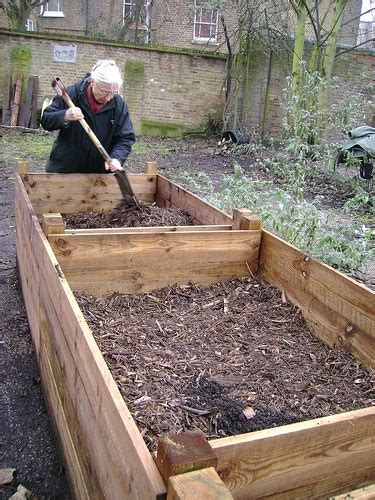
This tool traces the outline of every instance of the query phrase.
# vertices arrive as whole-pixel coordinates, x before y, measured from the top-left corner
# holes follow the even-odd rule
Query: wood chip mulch
[[[177,208],[163,208],[152,204],[140,203],[140,209],[129,211],[128,206],[124,204],[120,204],[112,210],[100,212],[80,212],[66,217],[66,227],[69,229],[86,229],[109,228],[134,227],[148,227],[171,226],[189,226],[194,225],[194,220],[187,212]]]
[[[298,310],[287,302],[276,288],[258,278],[236,279],[204,288],[196,285],[172,286],[148,294],[132,295],[113,294],[107,297],[94,297],[78,291],[75,295],[113,376],[150,450],[155,450],[158,437],[167,432],[175,432],[200,428],[209,439],[234,435],[375,405],[375,376],[364,368],[347,351],[330,349],[313,336]]]

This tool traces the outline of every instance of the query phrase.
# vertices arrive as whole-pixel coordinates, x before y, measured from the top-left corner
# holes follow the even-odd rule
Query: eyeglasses
[[[115,91],[111,92],[101,90],[98,86],[96,82],[95,81],[96,90],[99,96],[104,97],[112,97],[116,95],[119,95],[119,91]]]

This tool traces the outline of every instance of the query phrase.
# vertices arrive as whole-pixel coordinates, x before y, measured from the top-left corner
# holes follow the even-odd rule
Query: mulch
[[[66,227],[69,229],[85,229],[108,228],[135,227],[185,226],[189,226],[194,225],[194,220],[190,214],[183,210],[176,208],[164,208],[153,205],[140,202],[140,209],[135,209],[129,212],[129,206],[125,203],[121,203],[112,210],[97,212],[92,211],[75,213],[66,217]]]
[[[244,433],[375,405],[375,378],[345,350],[333,350],[321,343],[310,331],[298,309],[287,302],[279,290],[257,277],[245,279],[234,279],[205,288],[194,284],[183,286],[171,286],[148,294],[126,295],[115,293],[107,297],[95,297],[76,291],[76,297],[115,380],[149,449],[155,451],[158,437],[167,432],[177,432],[199,428],[209,439]]]

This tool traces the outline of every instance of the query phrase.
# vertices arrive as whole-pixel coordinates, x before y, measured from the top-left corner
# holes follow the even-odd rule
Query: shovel
[[[136,208],[140,209],[140,205],[135,196],[124,169],[115,171],[115,176],[121,191],[123,199],[122,204],[127,207],[128,212]],[[79,122],[106,162],[111,162],[112,159],[90,127],[84,119],[80,119]],[[66,104],[71,108],[75,106],[68,94],[66,88],[60,79],[57,77],[52,81],[52,86],[57,94],[62,97]]]

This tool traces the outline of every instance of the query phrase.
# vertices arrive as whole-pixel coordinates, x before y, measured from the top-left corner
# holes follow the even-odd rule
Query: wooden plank
[[[20,103],[19,108],[18,116],[17,121],[17,125],[21,127],[25,127],[26,111],[26,106],[24,103]]]
[[[192,281],[204,285],[238,276],[249,276],[249,270],[254,274],[257,269],[261,231],[213,231],[211,232],[177,232],[156,234],[144,233],[124,234],[50,235],[49,240],[53,250],[71,286],[75,289],[84,290],[90,293],[110,293],[114,291],[125,293],[135,293],[147,291],[177,283],[182,284]]]
[[[74,213],[85,211],[99,211],[112,209],[123,199],[115,177],[110,174],[45,174],[31,173],[23,177],[25,187],[37,215],[52,212],[59,212],[63,214]],[[136,196],[141,201],[154,202],[156,186],[156,177],[143,174],[130,174],[128,178]]]
[[[174,476],[169,478],[167,500],[193,500],[197,499],[212,500],[231,500],[233,497],[213,467],[208,468]]]
[[[159,438],[158,442],[157,453],[155,461],[164,480],[168,482],[169,477],[205,468],[216,467],[218,463],[218,458],[214,453],[203,432],[198,429],[196,430],[188,431],[177,433],[169,433]]]
[[[12,126],[16,126],[18,121],[19,106],[20,104],[21,99],[22,87],[23,75],[21,74],[17,76],[15,88],[11,109],[12,109],[11,120],[10,125]]]
[[[203,225],[214,224],[223,225],[232,224],[232,219],[229,215],[209,204],[197,196],[191,193],[182,187],[170,181],[158,173],[157,180],[156,201],[158,206],[173,206],[185,210],[197,220],[197,224]]]
[[[42,229],[45,235],[54,234],[60,234],[64,233],[65,229],[65,223],[60,213],[49,213],[47,214],[43,214],[41,223]]]
[[[330,500],[370,500],[375,499],[375,484],[373,484],[368,486],[339,495],[333,497],[332,496]]]
[[[10,107],[10,97],[12,85],[11,84],[11,75],[7,72],[4,77],[3,86],[3,93],[2,114],[2,122],[1,120],[2,125],[10,125],[10,120],[8,124],[7,117],[8,111]]]
[[[165,486],[152,459],[98,348],[63,275],[56,270],[57,261],[46,243],[41,272],[44,285],[41,289],[41,293],[51,327],[52,340],[60,365],[63,369],[65,382],[74,405],[75,413],[80,426],[79,434],[82,446],[88,450],[90,467],[95,470],[105,498],[158,498],[165,494]]]
[[[28,79],[27,93],[25,107],[26,110],[25,115],[25,127],[30,127],[31,116],[32,112],[32,105],[34,86],[34,78],[32,77]]]
[[[37,251],[38,243],[38,232],[37,228],[39,225],[21,179],[17,174],[15,184],[15,210],[16,232],[16,244],[17,264],[19,272],[21,286],[29,323],[37,356],[39,353],[39,286],[40,281],[39,264],[35,259],[34,255]]]
[[[266,231],[263,231],[260,259],[262,272],[262,276],[267,280],[285,291],[288,299],[300,308],[305,318],[311,325],[316,335],[323,341],[333,348],[348,348],[364,365],[375,370],[375,293],[369,289],[330,267],[315,260],[289,244]]]
[[[64,371],[60,364],[52,342],[51,325],[43,306],[41,306],[40,316],[41,348],[39,359],[39,366],[44,393],[48,395],[47,401],[50,413],[65,461],[67,475],[76,498],[87,499],[98,497],[97,493],[102,491],[98,482],[93,477],[94,472],[85,456],[80,435],[80,430],[74,410],[74,406],[66,387]]]
[[[33,87],[32,96],[31,109],[31,113],[29,127],[32,128],[37,128],[37,108],[38,102],[39,80],[39,76],[34,76],[33,79]]]
[[[247,209],[233,209],[233,223],[232,227],[235,231],[237,229],[248,230],[262,230],[262,219]]]
[[[321,498],[374,482],[375,474],[375,408],[368,408],[314,420],[246,434],[209,441],[219,460],[217,471],[232,494],[236,499],[257,498]]]
[[[123,234],[146,233],[151,233],[180,232],[214,231],[227,231],[232,230],[232,226],[228,225],[216,226],[209,225],[211,226],[175,226],[141,227],[108,228],[82,229],[66,229],[64,233],[69,234],[82,235],[95,234]]]

